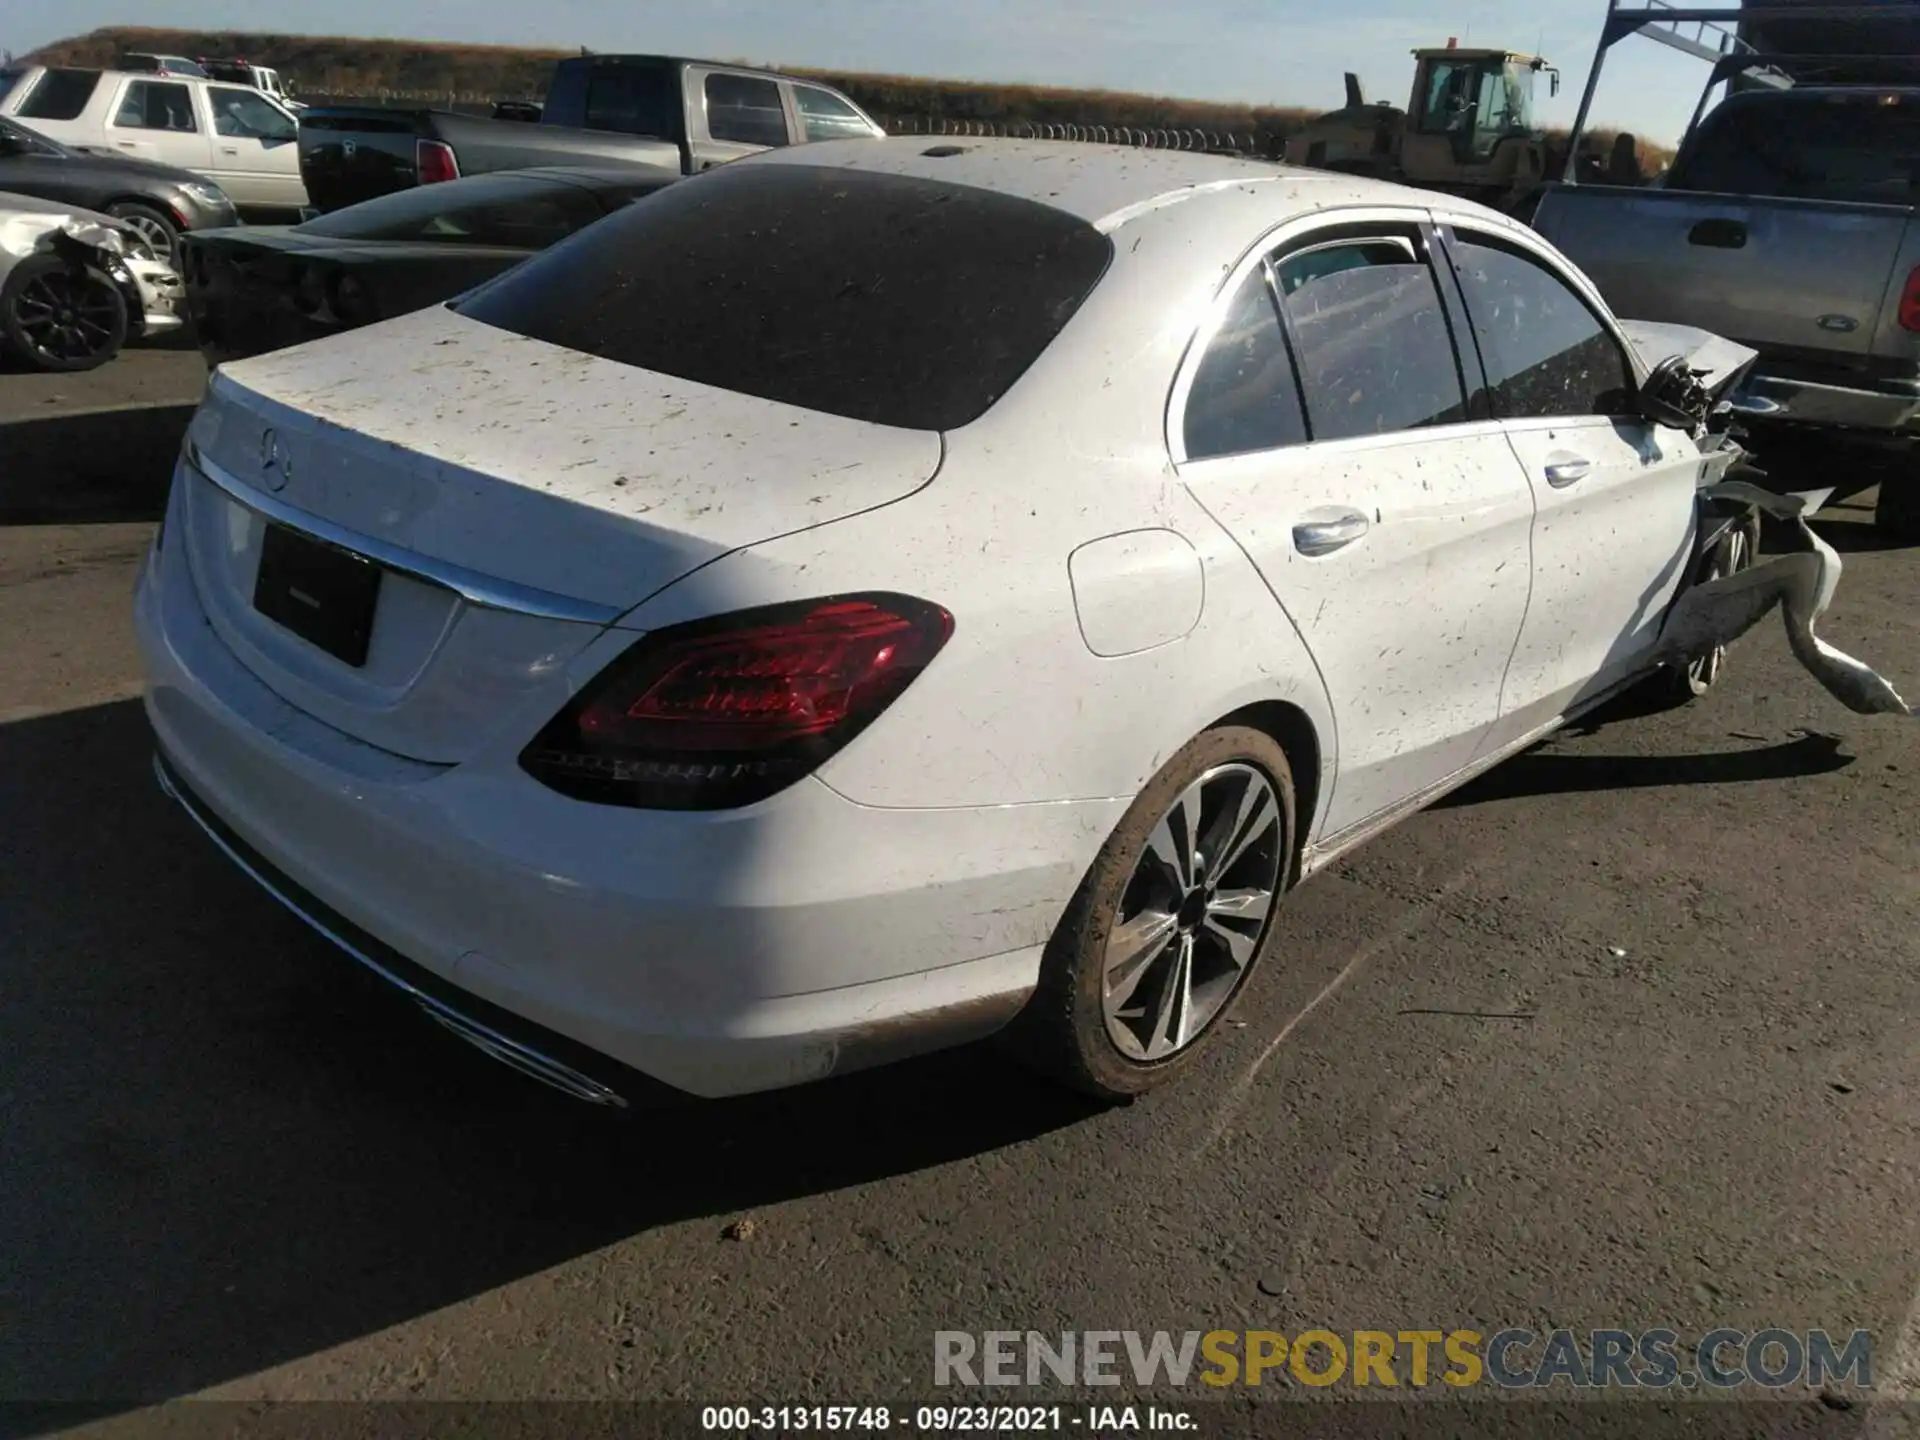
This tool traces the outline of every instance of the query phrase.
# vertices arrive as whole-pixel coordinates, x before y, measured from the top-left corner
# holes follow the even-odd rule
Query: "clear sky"
[[[1414,46],[1445,44],[1446,39],[1543,53],[1565,73],[1559,98],[1540,97],[1548,124],[1571,120],[1604,12],[1604,0],[1458,0],[1446,5],[1410,0],[582,0],[109,0],[7,0],[0,7],[0,45],[20,54],[44,42],[101,26],[123,24],[375,36],[673,53],[939,77],[1106,87],[1198,99],[1238,100],[1331,109],[1341,104],[1343,70],[1359,72],[1369,99],[1407,100]],[[1614,48],[1602,82],[1594,117],[1670,143],[1685,126],[1704,80],[1705,66],[1637,36]]]

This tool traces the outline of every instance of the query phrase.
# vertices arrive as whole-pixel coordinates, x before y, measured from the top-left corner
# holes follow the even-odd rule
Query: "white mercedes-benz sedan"
[[[575,1096],[622,1106],[661,1088],[707,1098],[779,1087],[998,1032],[1035,1064],[1102,1096],[1136,1094],[1190,1064],[1268,950],[1269,922],[1288,889],[1340,854],[1650,672],[1672,600],[1747,532],[1706,545],[1697,495],[1729,458],[1651,395],[1647,334],[1615,320],[1587,279],[1528,229],[1472,204],[1369,181],[1212,156],[1033,142],[892,140],[809,146],[733,163],[634,205],[450,304],[218,370],[193,423],[136,599],[160,783],[253,880],[468,1041]],[[1717,655],[1658,673],[1704,689]]]

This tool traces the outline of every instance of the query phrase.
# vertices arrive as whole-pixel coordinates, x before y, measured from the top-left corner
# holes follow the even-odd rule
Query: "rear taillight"
[[[445,182],[460,178],[457,160],[451,146],[435,140],[419,139],[416,143],[416,164],[417,182],[422,185]]]
[[[367,286],[351,272],[341,272],[331,281],[328,296],[334,314],[344,325],[355,326],[370,323],[379,316],[377,307]]]
[[[1898,315],[1900,326],[1911,332],[1920,332],[1920,267],[1916,267],[1907,278],[1900,300]]]
[[[651,632],[607,668],[522,752],[522,768],[550,787],[584,801],[663,809],[717,809],[747,804],[776,792],[813,771],[873,721],[931,661],[952,634],[953,617],[938,605],[895,594],[864,594],[749,610]]]

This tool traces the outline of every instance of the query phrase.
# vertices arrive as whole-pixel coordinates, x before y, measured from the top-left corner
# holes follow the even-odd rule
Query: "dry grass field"
[[[543,93],[552,62],[571,51],[421,41],[223,31],[191,31],[142,27],[110,27],[47,45],[28,58],[53,63],[105,66],[127,51],[204,55],[243,55],[278,69],[302,92],[330,96],[395,96],[427,102],[472,104],[508,97],[537,98]],[[1288,135],[1320,110],[1263,103],[1225,103],[1121,92],[803,69],[797,69],[840,88],[883,122],[904,118],[920,121],[969,121],[1194,130],[1266,137]],[[1639,145],[1643,167],[1650,173],[1667,163],[1671,153],[1643,140]],[[1591,139],[1603,149],[1613,143],[1612,131],[1594,130]],[[1329,76],[1328,103],[1338,94],[1338,76]]]

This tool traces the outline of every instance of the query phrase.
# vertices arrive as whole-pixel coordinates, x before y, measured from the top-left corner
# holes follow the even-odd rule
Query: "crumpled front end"
[[[125,266],[134,284],[138,299],[132,294],[128,294],[130,312],[139,314],[140,334],[151,336],[179,329],[184,323],[185,297],[183,278],[172,266],[158,259],[133,256],[125,260]]]
[[[127,303],[130,337],[152,336],[178,329],[184,322],[184,282],[173,266],[157,256],[136,232],[107,216],[77,208],[40,207],[0,211],[0,278],[16,262],[37,254],[54,254],[76,266],[91,267],[108,276]]]

